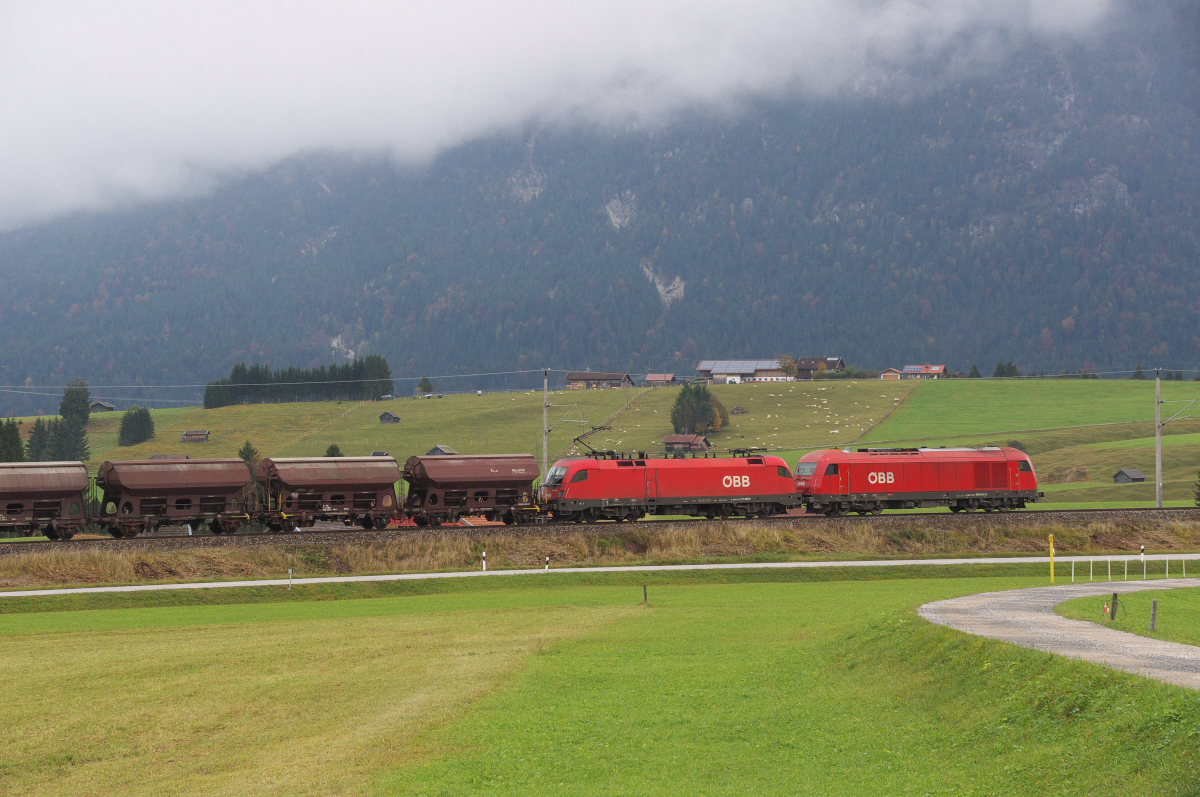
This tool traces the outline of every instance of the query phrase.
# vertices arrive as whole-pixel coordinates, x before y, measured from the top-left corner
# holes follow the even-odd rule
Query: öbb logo
[[[722,483],[725,488],[735,487],[749,487],[749,476],[728,476],[728,475],[723,478]]]
[[[868,482],[872,484],[894,484],[894,473],[888,472],[872,472],[868,474]]]

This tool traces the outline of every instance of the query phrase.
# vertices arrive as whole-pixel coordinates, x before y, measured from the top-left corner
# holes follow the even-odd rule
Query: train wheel
[[[842,507],[839,505],[834,505],[825,510],[825,515],[829,517],[841,517],[844,513]]]
[[[373,518],[369,515],[362,517],[360,524],[363,529],[369,530],[375,528],[375,523]]]
[[[419,527],[426,527],[430,524],[427,518],[418,514],[417,516],[414,516],[414,523]]]
[[[512,512],[508,512],[503,515],[502,520],[505,525],[512,525],[516,522]]]
[[[963,507],[956,503],[950,505],[949,508],[952,513],[958,513],[963,511]]]
[[[441,527],[443,520],[440,516],[434,516],[429,518],[429,525],[432,527]]]
[[[597,519],[596,515],[594,510],[589,510],[584,512],[584,522],[589,523],[595,523]]]

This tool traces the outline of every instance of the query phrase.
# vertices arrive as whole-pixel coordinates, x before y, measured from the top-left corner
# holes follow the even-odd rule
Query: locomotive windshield
[[[795,472],[796,476],[810,476],[814,475],[817,466],[817,462],[798,462]]]
[[[550,469],[547,475],[545,486],[550,487],[557,486],[561,484],[567,470],[566,466],[555,466]]]

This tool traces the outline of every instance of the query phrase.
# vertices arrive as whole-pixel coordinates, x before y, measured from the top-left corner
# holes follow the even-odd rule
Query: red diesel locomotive
[[[884,509],[949,507],[952,512],[1022,508],[1042,496],[1037,490],[1037,480],[1029,456],[1014,448],[988,447],[977,449],[895,449],[825,450],[808,453],[797,464],[795,482],[799,497],[808,512],[838,515],[852,511],[861,514],[877,514]]]
[[[592,522],[603,519],[635,520],[648,515],[684,515],[727,518],[731,516],[760,517],[783,514],[798,503],[795,485],[784,460],[776,456],[751,455],[746,457],[670,459],[623,459],[585,458],[560,460],[549,470],[544,486],[543,501],[556,520]]]

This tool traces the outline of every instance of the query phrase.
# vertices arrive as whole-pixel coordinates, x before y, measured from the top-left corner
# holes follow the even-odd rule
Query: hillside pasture
[[[730,412],[729,427],[708,436],[719,453],[735,448],[760,447],[792,458],[798,451],[824,447],[837,448],[853,442],[889,415],[917,386],[915,382],[882,382],[870,380],[819,380],[808,382],[776,383],[768,382],[709,386],[710,390]],[[612,431],[587,440],[598,448],[605,447],[623,451],[639,450],[662,452],[662,438],[671,433],[670,412],[679,390],[673,387],[657,389],[643,396],[631,410],[619,418]],[[745,414],[731,414],[736,406],[745,407]]]
[[[1154,417],[1154,381],[1127,380],[1019,379],[1009,380],[953,379],[925,381],[895,413],[864,437],[864,442],[921,441],[933,442],[976,435],[1012,434],[1119,423],[1152,422]],[[1163,401],[1200,399],[1200,382],[1162,382]]]

